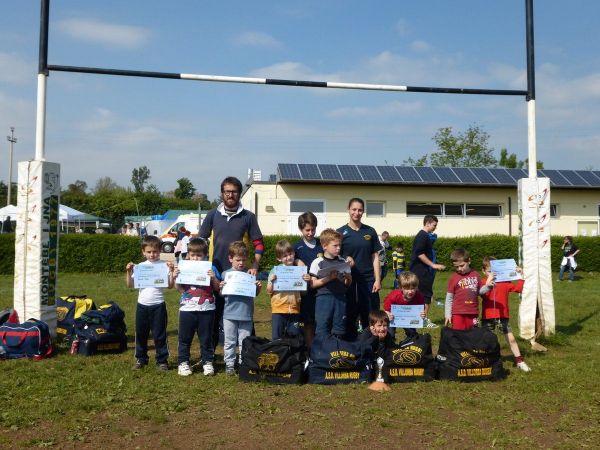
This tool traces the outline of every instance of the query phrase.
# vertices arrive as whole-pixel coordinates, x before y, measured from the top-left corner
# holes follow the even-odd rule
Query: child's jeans
[[[328,335],[333,334],[339,336],[343,336],[346,331],[346,297],[342,294],[324,294],[317,296],[315,307],[316,331],[316,335]]]
[[[197,334],[200,342],[201,354],[201,363],[214,362],[214,349],[212,341],[212,336],[214,316],[214,309],[207,311],[179,311],[178,350],[178,363],[186,362],[190,362],[190,349],[195,334]]]
[[[395,269],[393,287],[395,289],[399,289],[399,282],[397,278],[403,271],[403,269]]]
[[[300,330],[298,324],[300,321],[300,314],[292,314],[276,313],[272,313],[272,340],[275,340],[281,338],[286,334],[299,334]]]
[[[559,280],[562,280],[565,271],[568,267],[569,273],[569,280],[572,281],[574,280],[574,276],[575,270],[569,265],[561,265],[560,267],[559,276]]]
[[[251,335],[253,324],[252,320],[245,321],[239,320],[232,320],[223,318],[224,338],[224,361],[227,368],[232,368],[235,366],[236,356],[236,348],[238,341],[240,345],[240,349],[245,338]]]
[[[152,332],[156,353],[156,364],[162,364],[168,362],[169,353],[167,343],[167,312],[165,302],[155,305],[147,305],[137,304],[136,313],[136,321],[135,326],[136,330],[135,339],[135,358],[148,364],[148,341],[150,332]]]

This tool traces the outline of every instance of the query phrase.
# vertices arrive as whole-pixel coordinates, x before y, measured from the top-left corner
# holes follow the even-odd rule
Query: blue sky
[[[215,198],[222,178],[230,174],[244,179],[248,168],[262,169],[263,177],[275,172],[277,162],[310,162],[370,164],[400,164],[406,159],[436,150],[431,139],[439,127],[451,126],[459,132],[476,123],[488,132],[497,154],[503,146],[523,159],[527,156],[526,102],[524,98],[331,90],[89,75],[51,72],[48,82],[46,158],[61,163],[63,186],[81,178],[92,188],[99,177],[109,176],[123,187],[130,184],[131,169],[145,164],[151,169],[151,181],[162,191],[175,189],[178,177],[190,178],[198,190]],[[51,1],[49,63],[139,70],[328,81],[476,88],[526,89],[525,11],[524,0],[487,0],[363,2],[351,0],[276,2],[215,2],[146,0],[86,2],[71,0]],[[547,168],[600,169],[600,35],[597,31],[599,2],[535,0],[535,20],[538,156]],[[39,1],[4,0],[0,26],[0,130],[16,127],[15,161],[34,158],[39,23]],[[7,141],[2,146],[0,167],[7,167]],[[1,170],[0,179],[7,180],[7,170]]]

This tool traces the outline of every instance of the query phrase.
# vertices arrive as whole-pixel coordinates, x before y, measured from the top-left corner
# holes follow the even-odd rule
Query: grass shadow
[[[598,314],[600,311],[598,308],[596,310],[585,316],[570,323],[566,325],[557,325],[556,330],[557,334],[559,333],[567,335],[572,336],[580,332],[583,328],[583,324]]]

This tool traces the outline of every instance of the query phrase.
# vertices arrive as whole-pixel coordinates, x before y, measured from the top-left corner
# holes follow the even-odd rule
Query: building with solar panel
[[[517,235],[518,231],[517,180],[528,176],[527,171],[522,169],[426,167],[279,163],[277,169],[277,175],[268,181],[248,180],[242,199],[244,207],[256,213],[262,231],[266,234],[297,234],[297,217],[305,211],[312,211],[319,219],[318,233],[327,226],[336,228],[347,222],[347,201],[353,197],[360,197],[366,201],[366,212],[363,222],[374,227],[379,232],[386,230],[393,235],[412,235],[421,227],[424,214],[434,214],[440,218],[439,234],[447,237],[492,234]],[[554,235],[579,235],[596,236],[599,232],[600,200],[600,172],[579,170],[538,170],[538,177],[548,177],[551,181],[551,230]]]

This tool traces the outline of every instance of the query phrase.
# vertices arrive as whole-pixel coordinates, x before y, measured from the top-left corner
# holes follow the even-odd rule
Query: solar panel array
[[[528,178],[528,172],[524,169],[486,168],[469,168],[394,166],[315,164],[279,163],[278,168],[279,181],[286,182],[361,183],[376,184],[412,184],[435,185],[465,185],[516,186],[518,178]],[[557,170],[543,169],[537,171],[538,176],[549,178],[553,187],[594,188],[600,188],[600,172],[596,171],[572,170]]]

